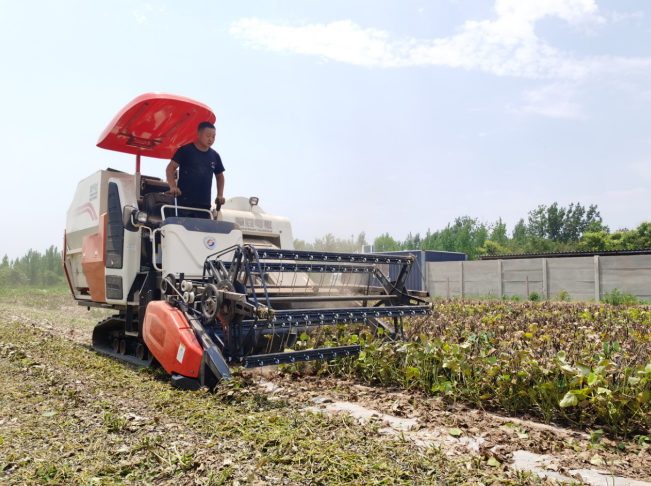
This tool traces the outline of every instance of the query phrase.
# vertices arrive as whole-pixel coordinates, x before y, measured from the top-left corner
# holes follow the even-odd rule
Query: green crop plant
[[[406,341],[389,342],[366,330],[358,329],[358,334],[333,336],[325,345],[336,345],[359,342],[364,348],[358,357],[340,361],[322,362],[318,372],[358,376],[370,383],[416,389],[439,396],[450,402],[465,402],[484,408],[514,413],[526,412],[538,416],[547,422],[562,421],[584,427],[600,427],[614,434],[625,436],[637,433],[648,435],[651,425],[651,312],[644,308],[622,308],[605,305],[551,302],[489,302],[467,303],[455,301],[435,304],[432,317],[414,319],[406,325]]]
[[[636,305],[640,303],[639,299],[634,295],[630,293],[622,292],[617,289],[613,289],[611,292],[607,293],[602,296],[601,301],[613,305]]]

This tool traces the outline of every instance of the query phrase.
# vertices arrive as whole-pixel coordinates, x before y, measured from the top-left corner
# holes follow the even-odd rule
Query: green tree
[[[506,225],[500,217],[496,223],[492,226],[490,236],[490,240],[500,245],[505,245],[508,241],[508,237]]]
[[[540,205],[538,208],[529,212],[527,230],[527,234],[541,238],[545,238],[548,232],[547,229],[547,207],[544,205]]]
[[[608,246],[608,237],[607,233],[602,231],[603,232],[595,232],[585,233],[582,238],[578,248],[581,251],[601,251],[609,249]]]
[[[400,243],[392,238],[388,233],[376,238],[374,241],[374,250],[377,252],[393,251],[397,251],[402,250]]]
[[[336,237],[331,233],[327,234],[322,238],[315,238],[313,243],[306,242],[305,240],[297,239],[294,240],[294,247],[296,250],[315,251],[349,252],[357,252],[361,251],[362,245],[367,244],[365,234],[363,231],[355,238],[353,234],[349,239],[340,239]]]
[[[527,235],[527,227],[525,223],[524,219],[520,219],[514,227],[512,234],[512,239],[519,242],[525,240]]]
[[[364,231],[362,231],[358,236],[356,242],[356,246],[357,246],[361,249],[362,246],[364,245],[368,245],[367,241],[366,240],[366,235]]]
[[[496,255],[505,254],[506,252],[505,248],[497,242],[491,240],[487,240],[481,248],[479,248],[479,255]]]
[[[401,245],[403,250],[417,250],[421,249],[422,241],[418,232],[414,237],[410,232],[405,240]]]
[[[560,209],[555,201],[550,207],[546,209],[546,214],[544,218],[546,224],[542,235],[536,235],[539,236],[548,238],[554,241],[561,241],[564,237],[564,233],[566,221],[566,209],[561,207]]]
[[[571,203],[567,208],[561,207],[556,202],[549,206],[541,205],[536,209],[529,212],[527,232],[530,236],[548,239],[554,242],[578,242],[583,234],[588,231],[597,232],[603,230],[601,216],[596,205],[592,205],[587,209],[579,203]]]

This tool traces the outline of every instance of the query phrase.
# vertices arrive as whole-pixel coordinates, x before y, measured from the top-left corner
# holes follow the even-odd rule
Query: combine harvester
[[[67,216],[64,240],[63,266],[72,293],[79,305],[116,310],[116,315],[97,324],[93,332],[93,348],[144,367],[158,362],[172,377],[172,384],[188,389],[212,388],[221,380],[230,378],[229,365],[247,368],[315,360],[331,360],[359,354],[360,344],[338,346],[332,337],[346,330],[381,329],[388,339],[401,334],[404,317],[431,313],[431,305],[422,299],[426,295],[409,291],[404,287],[414,261],[413,257],[294,250],[289,219],[264,213],[256,198],[235,197],[213,211],[176,207],[165,180],[140,174],[140,155],[169,160],[179,146],[195,141],[198,123],[216,120],[210,107],[185,97],[153,92],[137,98],[120,111],[100,137],[97,147],[136,155],[135,175],[110,169],[98,171],[80,182]],[[390,264],[401,266],[397,281],[390,281],[380,269]],[[331,339],[308,350],[304,334],[319,340],[327,335]]]

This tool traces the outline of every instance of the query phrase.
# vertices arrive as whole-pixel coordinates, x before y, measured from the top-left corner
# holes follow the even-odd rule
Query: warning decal
[[[176,359],[181,363],[183,362],[183,360],[186,347],[182,344],[179,344],[179,347]]]

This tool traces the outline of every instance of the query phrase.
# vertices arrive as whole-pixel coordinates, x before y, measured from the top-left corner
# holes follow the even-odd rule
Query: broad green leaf
[[[498,467],[502,464],[499,461],[494,458],[490,458],[487,462],[487,465],[494,467]]]
[[[562,400],[561,400],[559,404],[561,408],[565,408],[573,406],[575,406],[578,404],[578,400],[577,396],[573,393],[569,392],[568,391]]]
[[[302,333],[302,335],[300,337],[301,340],[305,341],[309,339],[309,337],[306,333]]]
[[[58,413],[55,411],[49,411],[42,414],[45,417],[52,417]]]
[[[588,377],[588,383],[591,387],[592,386],[598,382],[598,377],[594,373],[590,373]]]
[[[533,334],[531,333],[525,333],[525,337],[529,338],[533,338]]]
[[[568,365],[562,365],[561,368],[562,370],[567,372],[570,373],[574,373],[575,371],[575,370],[572,366]]]
[[[583,375],[587,377],[592,374],[591,368],[588,366],[587,366],[580,362],[578,362],[577,364],[576,362],[576,367],[580,370]]]
[[[565,361],[566,355],[564,351],[559,351],[557,354],[558,359],[562,361]]]
[[[629,377],[628,380],[631,385],[635,385],[639,383],[641,381],[640,378],[633,377]]]
[[[647,390],[643,392],[639,394],[638,393],[637,399],[640,403],[644,404],[650,401],[651,399],[651,391]]]
[[[461,430],[457,428],[452,428],[454,429],[449,429],[449,434],[453,436],[459,436],[463,433],[462,432]]]
[[[364,351],[362,351],[359,353],[358,360],[363,361],[366,357],[366,352]]]

